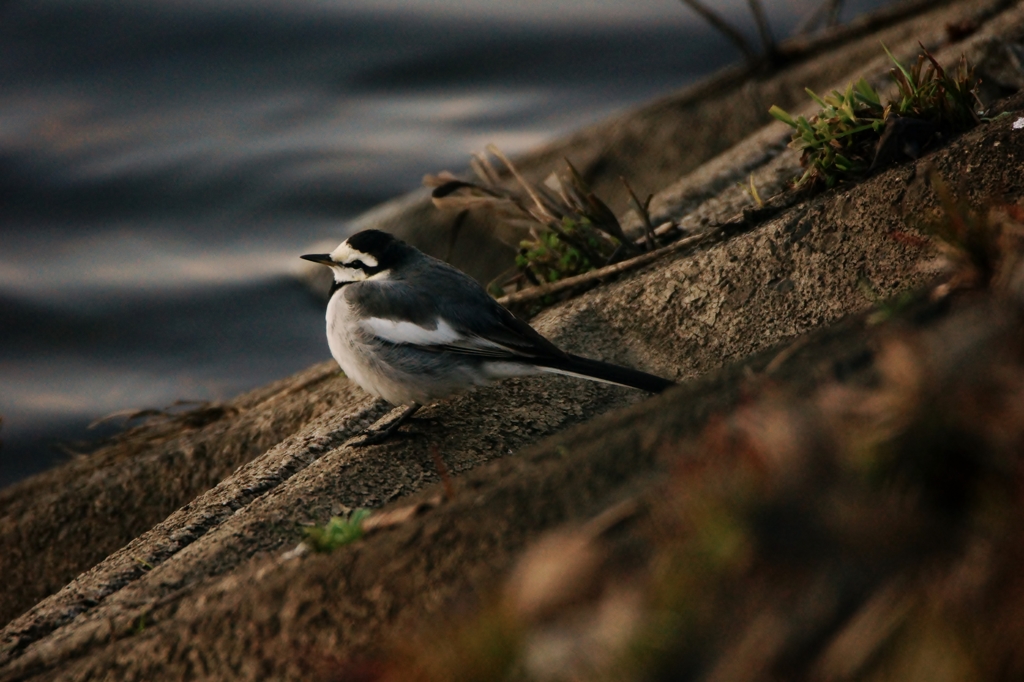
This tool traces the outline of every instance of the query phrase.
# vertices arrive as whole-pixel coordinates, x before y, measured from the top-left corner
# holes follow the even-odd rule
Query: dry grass
[[[618,219],[603,201],[595,195],[572,163],[565,159],[565,172],[551,174],[543,185],[532,184],[520,174],[513,163],[493,145],[487,150],[502,162],[514,182],[512,187],[494,167],[486,155],[477,155],[470,163],[478,179],[471,181],[462,180],[447,172],[425,178],[424,183],[433,189],[432,195],[436,206],[466,210],[486,205],[501,219],[522,230],[526,236],[520,243],[515,265],[487,287],[496,296],[516,292],[526,287],[552,283],[580,275],[657,248],[658,242],[647,209],[650,199],[641,202],[624,178],[631,207],[640,218],[646,232],[641,240],[633,241],[626,236]]]

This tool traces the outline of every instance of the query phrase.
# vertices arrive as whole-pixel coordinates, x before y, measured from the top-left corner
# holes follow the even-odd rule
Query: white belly
[[[408,403],[401,391],[389,390],[387,378],[372,360],[371,348],[367,348],[355,332],[356,328],[352,322],[353,311],[341,293],[333,296],[328,304],[326,315],[326,328],[329,347],[334,358],[348,378],[372,395],[383,398],[392,404],[400,405]]]

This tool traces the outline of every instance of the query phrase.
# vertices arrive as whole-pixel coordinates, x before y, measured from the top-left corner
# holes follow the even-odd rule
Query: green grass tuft
[[[771,115],[795,129],[789,146],[803,152],[801,160],[806,172],[792,183],[796,189],[832,187],[841,180],[863,177],[874,167],[901,155],[917,156],[918,152],[940,136],[964,131],[980,123],[977,89],[979,82],[964,55],[952,73],[943,69],[924,47],[915,65],[908,69],[883,46],[895,66],[889,73],[898,88],[897,97],[884,104],[878,92],[864,78],[847,86],[845,92],[834,91],[823,98],[807,88],[808,94],[822,109],[809,119],[802,116],[795,118],[776,105],[770,108]]]
[[[369,517],[371,512],[366,509],[361,508],[353,511],[346,517],[333,517],[322,527],[314,527],[306,529],[304,541],[312,550],[319,552],[329,552],[337,548],[359,540],[363,535],[363,522]]]
[[[568,239],[564,239],[554,232],[538,231],[535,239],[524,240],[520,242],[520,250],[515,262],[521,272],[529,273],[528,277],[539,282],[552,282],[589,271],[596,267],[591,258],[590,253],[600,253],[607,250],[610,257],[612,249],[601,249],[607,242],[595,235],[591,222],[586,217],[577,221],[566,218],[562,220],[562,231]],[[577,244],[582,241],[589,247],[589,252],[584,252]]]

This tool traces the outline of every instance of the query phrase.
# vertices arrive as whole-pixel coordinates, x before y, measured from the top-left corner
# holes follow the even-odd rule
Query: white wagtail
[[[331,267],[334,279],[326,314],[328,344],[333,356],[348,377],[368,392],[394,405],[408,405],[408,409],[388,426],[368,436],[360,444],[378,443],[386,439],[422,405],[464,390],[509,377],[548,373],[562,374],[659,393],[675,383],[640,371],[565,353],[495,301],[473,278],[380,230],[364,230],[347,238],[332,253],[304,255],[300,258]]]

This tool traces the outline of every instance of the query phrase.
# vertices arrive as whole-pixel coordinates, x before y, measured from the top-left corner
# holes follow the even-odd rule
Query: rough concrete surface
[[[176,434],[177,424],[168,424],[161,435],[151,431],[0,493],[0,538],[10,538],[11,551],[0,555],[0,571],[10,577],[10,589],[0,595],[0,621],[8,621],[223,478],[229,472],[270,447],[332,404],[339,384],[330,383],[311,393],[293,393],[282,383],[283,396],[258,407],[246,404],[243,416],[235,417],[230,410],[207,415],[220,417],[186,434]],[[740,186],[752,172],[764,197],[780,190],[794,171],[795,153],[781,153],[787,134],[781,123],[759,128],[768,118],[763,108],[740,103],[751,88],[767,89],[757,99],[783,104],[799,101],[805,84],[818,89],[842,86],[842,79],[857,76],[865,54],[870,55],[877,79],[886,67],[878,59],[877,36],[869,33],[841,46],[829,41],[829,52],[773,75],[759,76],[748,82],[731,75],[696,88],[613,121],[593,127],[520,163],[526,172],[542,175],[551,164],[572,150],[624,159],[613,163],[628,168],[627,178],[649,166],[663,170],[649,187],[669,186],[655,196],[654,211],[679,217],[682,228],[693,231],[728,219],[750,204],[749,194]],[[943,5],[885,29],[881,35],[898,54],[912,51],[917,36],[927,31],[929,44],[940,44],[945,24],[991,15],[1002,3],[976,0]],[[413,197],[396,202],[401,207],[371,212],[365,222],[408,231],[407,224],[423,230],[440,214],[424,200]],[[624,142],[620,128],[641,139],[644,127],[660,131],[666,126],[679,132],[673,145],[637,146]],[[459,243],[479,263],[495,263],[493,255],[472,238]],[[165,464],[183,457],[192,462],[187,477],[161,477]],[[711,134],[691,135],[697,121],[710,118],[731,128]],[[680,174],[744,138],[748,140],[677,181]],[[61,547],[61,536],[89,538],[71,548]],[[669,154],[686,163],[681,166],[655,160],[657,154]],[[614,174],[604,174],[600,192],[619,182]],[[159,449],[152,442],[137,456],[141,441],[165,440],[175,436]],[[977,45],[991,42],[983,28],[972,38]],[[436,245],[448,226],[437,227],[429,238]],[[102,504],[108,497],[119,501],[115,506]],[[735,291],[731,301],[742,299],[743,291]],[[756,123],[742,119],[743,115],[757,116]],[[45,491],[46,498],[36,501],[37,491]],[[46,508],[46,514],[34,514],[30,510]],[[606,143],[618,151],[601,151]],[[1006,33],[997,27],[988,33]],[[634,183],[640,193],[647,187]]]
[[[13,551],[0,554],[0,570],[17,582],[0,599],[1,615],[13,619],[0,634],[0,680],[182,677],[305,679],[309,661],[364,655],[423,616],[496,580],[531,537],[561,522],[589,517],[654,473],[658,440],[695,427],[715,408],[735,401],[742,362],[760,369],[786,348],[830,348],[828,339],[842,338],[842,321],[881,299],[934,280],[937,251],[928,239],[912,238],[937,203],[926,177],[932,167],[969,199],[1024,202],[1024,137],[1013,116],[989,122],[919,161],[891,168],[865,181],[800,201],[764,220],[737,218],[751,203],[734,182],[753,173],[760,187],[778,187],[797,170],[779,126],[769,126],[662,192],[656,204],[665,215],[684,215],[683,229],[714,233],[706,242],[545,310],[531,323],[565,349],[692,382],[653,401],[631,391],[560,378],[517,379],[423,409],[409,437],[377,447],[353,448],[352,436],[389,412],[324,365],[232,401],[191,424],[170,421],[136,428],[106,448],[0,493],[0,537]],[[460,482],[458,496],[418,520],[326,557],[284,553],[300,541],[303,527],[350,508],[393,506],[437,497],[435,452]],[[968,42],[939,51],[946,60],[962,48],[980,53],[996,43],[1021,40],[1024,10],[1014,3],[967,1],[942,6],[924,22],[891,29],[891,46],[902,52],[924,31],[941,47],[941,22],[974,15],[979,26]],[[859,350],[831,364],[856,366]],[[1003,106],[1016,112],[1024,103],[1015,98]],[[859,76],[847,68],[829,78]],[[542,447],[517,454],[551,435]],[[813,332],[839,324],[837,332]]]
[[[67,584],[71,579],[231,474],[236,468],[258,456],[311,419],[332,408],[353,392],[332,363],[325,363],[290,378],[246,394],[219,406],[210,406],[183,421],[174,419],[137,428],[97,451],[0,491],[0,539],[5,549],[0,555],[0,568],[5,588],[0,595],[0,619],[9,620]]]

